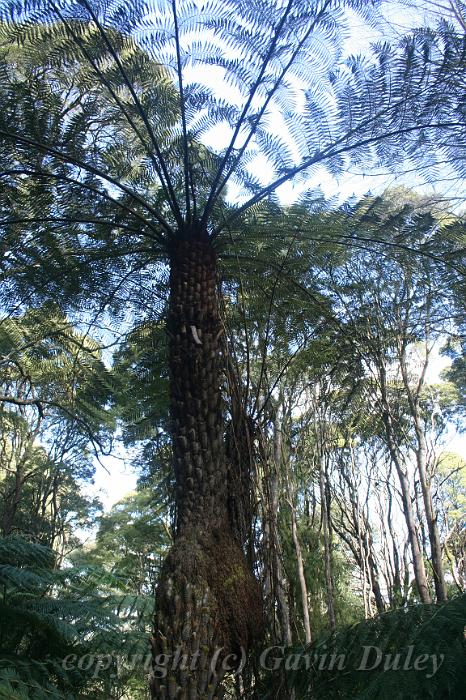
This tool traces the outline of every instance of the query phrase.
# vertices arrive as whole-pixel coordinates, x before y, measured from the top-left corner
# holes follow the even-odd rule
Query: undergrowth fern
[[[141,659],[140,668],[147,653],[148,624],[151,620],[153,601],[147,597],[128,594],[125,579],[96,567],[72,567],[55,570],[53,552],[44,546],[29,542],[17,536],[0,538],[0,698],[37,700],[50,699],[72,700],[78,698],[108,699],[116,683],[123,684],[126,670],[119,667],[117,656]]]
[[[323,636],[307,648],[293,648],[284,658],[288,658],[290,670],[286,671],[288,688],[294,690],[297,700],[308,698],[315,700],[411,700],[419,699],[456,700],[464,696],[464,668],[466,649],[465,635],[466,613],[466,593],[442,605],[417,605],[388,612],[357,624],[337,633]]]

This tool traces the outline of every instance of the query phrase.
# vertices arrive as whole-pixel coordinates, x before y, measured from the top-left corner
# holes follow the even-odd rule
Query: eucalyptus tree
[[[410,241],[421,240],[427,255],[415,260],[403,250],[394,248],[377,260],[372,253],[358,253],[344,269],[339,289],[334,292],[357,342],[357,351],[365,367],[367,384],[380,408],[381,419],[390,455],[398,474],[403,500],[403,508],[408,527],[417,587],[424,602],[431,601],[411,499],[412,482],[410,463],[414,461],[414,470],[420,483],[424,513],[420,520],[426,520],[436,596],[439,602],[447,599],[442,562],[442,548],[432,493],[432,483],[435,464],[435,441],[444,428],[440,406],[444,402],[441,389],[429,387],[427,379],[434,351],[455,328],[458,318],[454,302],[455,285],[462,277],[461,260],[453,262],[449,255],[450,241],[463,236],[461,222],[450,219],[450,223],[442,226],[437,217],[423,208],[424,202],[419,198],[417,212],[410,206],[397,210],[396,204],[391,212],[387,211],[387,204],[368,199],[369,206],[358,226],[370,228],[374,225],[393,243],[409,232]],[[334,282],[342,271],[333,274]]]
[[[466,497],[466,463],[460,455],[448,452],[439,454],[435,477],[435,504],[437,508],[439,525],[442,535],[444,557],[446,570],[450,571],[457,590],[462,593],[466,588],[465,575],[465,552],[466,544],[464,534],[461,529],[461,521],[464,516]]]
[[[228,466],[224,446],[224,414],[221,401],[223,328],[218,283],[218,258],[249,257],[243,220],[265,219],[271,209],[260,205],[283,184],[316,174],[322,165],[339,175],[353,162],[365,166],[384,163],[396,170],[422,157],[427,166],[454,160],[458,168],[465,138],[462,86],[451,76],[463,70],[462,41],[451,32],[414,34],[393,48],[379,44],[366,58],[345,57],[343,50],[349,19],[357,12],[368,25],[374,22],[375,3],[358,0],[298,0],[233,3],[219,0],[207,3],[146,0],[108,3],[95,0],[2,0],[4,62],[0,114],[4,297],[9,309],[20,302],[17,282],[21,280],[36,298],[53,293],[64,302],[71,299],[89,314],[120,310],[124,300],[153,317],[162,281],[168,291],[167,321],[171,424],[177,510],[175,543],[166,561],[158,591],[154,654],[173,654],[178,647],[190,657],[203,650],[196,670],[173,669],[165,680],[153,678],[153,698],[215,698],[222,677],[207,662],[220,646],[224,653],[248,649],[261,632],[261,595],[230,525],[228,502]],[[299,228],[283,226],[279,237],[270,229],[271,250],[278,256],[299,237]],[[257,177],[258,155],[265,157],[268,178]],[[235,205],[226,204],[227,189],[242,192]],[[258,270],[261,254],[252,261],[252,270]]]

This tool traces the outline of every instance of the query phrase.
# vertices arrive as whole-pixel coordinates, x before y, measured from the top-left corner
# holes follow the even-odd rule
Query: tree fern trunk
[[[156,595],[156,626],[153,642],[155,674],[152,683],[152,698],[165,699],[207,700],[221,697],[222,661],[227,654],[246,651],[261,629],[261,598],[258,586],[231,531],[228,514],[227,494],[228,470],[224,446],[224,423],[221,399],[222,363],[220,348],[221,323],[218,302],[216,256],[208,239],[197,237],[177,242],[172,252],[170,282],[170,303],[168,324],[171,395],[171,424],[173,443],[173,460],[176,485],[177,522],[175,543],[165,562]]]

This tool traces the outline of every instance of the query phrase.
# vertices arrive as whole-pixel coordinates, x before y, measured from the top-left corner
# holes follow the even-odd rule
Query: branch
[[[50,406],[64,412],[73,420],[82,425],[85,429],[93,445],[96,456],[98,454],[95,448],[96,444],[102,453],[103,454],[110,454],[106,452],[100,440],[95,434],[86,421],[75,414],[69,409],[55,401],[43,399],[20,399],[14,396],[0,395],[0,403],[9,403],[20,406],[36,406],[41,418],[45,418],[44,410],[44,406]]]
[[[44,414],[42,404],[40,400],[36,399],[20,399],[16,397],[12,396],[0,395],[0,403],[9,403],[20,406],[36,406],[38,410],[40,417],[44,419]]]
[[[284,13],[278,24],[273,38],[264,60],[258,76],[255,82],[251,88],[250,92],[236,125],[233,135],[220,164],[212,185],[202,218],[202,224],[206,223],[214,201],[217,194],[217,189],[223,170],[234,147],[235,143],[255,95],[264,75],[266,69],[272,57],[285,22],[292,8],[293,0],[289,0]]]
[[[284,256],[276,275],[270,297],[264,342],[264,346],[260,373],[258,383],[256,396],[253,410],[255,410],[258,405],[267,356],[268,343],[272,316],[272,308],[275,298],[275,294],[284,269],[289,256],[296,239],[298,231],[296,232],[289,245],[285,256]],[[266,400],[269,401],[270,393]],[[275,388],[276,384],[272,387]]]
[[[155,237],[159,242],[163,242],[163,238],[159,231],[146,219],[131,207],[116,199],[110,195],[89,184],[68,176],[61,174],[57,174],[45,171],[38,171],[21,168],[0,171],[0,177],[16,175],[26,175],[33,178],[55,179],[73,184],[88,190],[97,195],[98,195],[114,204],[141,221],[147,227],[151,229],[156,233]],[[111,224],[120,228],[127,227],[125,225]],[[22,223],[19,219],[17,223]],[[136,231],[135,228],[130,230]]]
[[[177,65],[177,70],[178,84],[180,96],[180,103],[183,139],[183,159],[186,214],[188,222],[190,221],[190,207],[189,184],[189,158],[187,134],[183,79],[182,71],[181,54],[178,20],[176,5],[176,0],[172,0],[172,7],[174,22]]]
[[[35,140],[0,128],[0,135],[10,140],[16,141],[25,145],[46,153],[58,158],[62,162],[71,164],[88,172],[104,180],[122,191],[141,205],[152,214],[166,232],[171,236],[172,230],[170,226],[160,215],[157,210],[153,207],[143,198],[131,189],[116,179],[97,168],[69,154],[63,153],[59,150],[53,147]]]
[[[352,144],[348,144],[340,148],[335,149],[335,145],[347,139],[368,124],[365,122],[355,129],[350,132],[323,151],[318,151],[312,156],[293,168],[289,169],[287,173],[278,178],[260,192],[249,199],[241,206],[226,220],[229,225],[251,207],[261,201],[283,184],[293,179],[296,175],[312,166],[339,155],[351,152],[358,148],[380,142],[390,138],[428,129],[443,129],[459,127],[464,129],[465,124],[461,122],[447,122],[436,124],[423,124],[396,130],[380,135],[372,136]],[[212,234],[212,238],[216,238],[225,226],[221,225],[216,228]],[[369,121],[374,122],[379,115]]]
[[[52,2],[52,7],[63,23],[69,33],[81,50],[109,92],[135,132],[149,156],[153,164],[173,213],[178,222],[181,219],[175,193],[172,187],[167,168],[153,131],[142,106],[117,54],[108,38],[106,33],[92,9],[87,0],[81,0],[81,4],[86,8],[95,24],[118,68],[131,94],[139,114],[143,121],[155,150],[158,160],[156,160],[140,134],[138,129],[124,107],[111,86],[88,53],[77,36],[72,30],[56,5]]]
[[[326,10],[332,0],[327,0],[311,24],[301,40],[298,44],[296,49],[278,77],[273,87],[268,94],[266,99],[259,112],[249,133],[229,169],[215,193],[214,197],[218,198],[225,187],[228,181],[241,159],[245,151],[256,131],[259,125],[260,121],[266,110],[273,96],[279,87],[288,71],[295,60],[305,42],[314,29],[319,20]]]

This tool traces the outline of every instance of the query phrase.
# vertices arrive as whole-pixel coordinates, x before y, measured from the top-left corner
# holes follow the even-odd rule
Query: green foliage
[[[74,327],[56,304],[50,301],[40,307],[28,309],[23,315],[4,318],[0,324],[0,385],[3,389],[0,399],[3,407],[29,405],[50,416],[50,420],[62,420],[76,423],[77,432],[88,439],[104,438],[106,428],[112,428],[112,416],[106,409],[112,393],[112,377],[103,363],[101,346],[87,333],[81,333]]]
[[[144,684],[144,677],[141,672],[147,652],[147,635],[153,608],[153,599],[128,593],[126,578],[95,567],[66,567],[61,570],[54,569],[55,557],[50,549],[24,540],[16,536],[0,539],[0,587],[2,591],[0,637],[0,689],[7,698],[10,691],[37,700],[47,697],[66,699],[89,698],[107,700],[113,686],[124,686],[129,673],[117,660],[132,656],[138,657],[140,669],[129,674]],[[104,657],[110,660],[100,668],[96,665]],[[87,655],[88,663],[79,663]]]
[[[465,647],[464,630],[466,615],[466,595],[461,595],[442,606],[420,605],[389,612],[372,619],[357,624],[333,635],[325,635],[306,649],[292,649],[292,653],[309,655],[311,668],[306,668],[306,662],[302,658],[300,669],[289,671],[288,678],[290,688],[295,688],[297,698],[327,698],[347,700],[430,698],[437,700],[453,700],[462,696]],[[366,663],[362,664],[365,647],[377,647],[383,658],[376,666],[376,652],[371,650]],[[393,664],[396,654],[400,654],[399,670],[383,667],[390,654]],[[421,670],[414,669],[414,660],[425,655]],[[438,659],[438,670],[431,665],[425,670],[433,655]],[[341,654],[344,666],[338,670]],[[370,670],[358,670],[361,664]],[[410,668],[404,669],[404,663]]]
[[[144,440],[163,441],[163,434],[168,428],[168,370],[166,332],[162,322],[150,321],[135,327],[128,335],[114,356],[114,371],[118,386],[118,392],[115,397],[118,413],[123,423],[125,444],[130,444]]]
[[[143,591],[153,588],[153,578],[144,574],[166,542],[154,508],[164,509],[171,485],[169,476],[167,347],[160,321],[166,310],[168,266],[174,264],[173,243],[184,238],[208,237],[218,250],[236,370],[246,376],[245,409],[270,429],[269,409],[285,368],[296,359],[293,386],[303,392],[322,375],[330,376],[328,397],[338,410],[328,443],[334,453],[347,438],[381,436],[380,411],[367,412],[362,351],[374,350],[392,358],[396,341],[389,325],[373,315],[375,286],[382,279],[384,320],[395,315],[390,294],[402,275],[442,276],[443,288],[461,288],[464,223],[439,220],[437,213],[398,192],[403,207],[372,198],[332,211],[318,193],[306,193],[298,204],[284,212],[272,197],[281,184],[321,175],[321,166],[337,177],[353,166],[367,174],[375,165],[396,172],[422,167],[426,180],[465,173],[464,40],[447,22],[371,48],[365,56],[346,56],[344,48],[351,17],[375,27],[378,2],[296,2],[215,0],[205,3],[146,0],[107,3],[96,0],[4,0],[0,4],[0,303],[7,317],[0,326],[2,389],[15,390],[3,396],[1,415],[4,443],[2,468],[7,472],[14,452],[22,503],[15,503],[12,474],[0,482],[14,508],[17,528],[47,540],[47,518],[28,519],[28,507],[46,480],[63,476],[59,512],[86,515],[86,504],[70,498],[78,474],[89,477],[88,443],[101,450],[113,423],[108,409],[113,394],[127,445],[144,445],[137,458],[147,489],[127,499],[102,519],[95,549],[74,566],[60,570],[35,560],[26,545],[8,539],[1,568],[6,626],[1,640],[11,658],[5,669],[4,692],[34,697],[53,692],[108,699],[113,687],[111,678],[93,682],[83,673],[67,674],[52,661],[59,652],[105,651],[131,643],[129,626],[146,635],[146,601],[127,594],[130,581]],[[34,429],[45,417],[49,419],[47,439],[72,426],[71,442],[75,461],[53,458],[35,443]],[[311,594],[319,598],[321,538],[301,523],[299,535],[310,550],[305,561]],[[98,329],[110,346],[121,340],[113,378],[104,366],[100,345],[89,338],[88,329]],[[404,395],[394,382],[390,392],[401,448],[407,448]],[[386,634],[374,621],[361,628],[361,640]],[[348,577],[339,558],[334,571],[340,596]],[[422,341],[422,314],[418,314],[409,342]],[[266,162],[267,179],[258,177],[258,155]],[[417,613],[408,613],[403,643]],[[350,600],[346,597],[340,620],[349,614]],[[208,85],[213,75],[228,89]],[[103,565],[104,571],[89,566],[89,560]],[[413,251],[426,263],[416,266]],[[7,548],[18,548],[13,562]],[[11,449],[16,438],[23,450]]]
[[[447,161],[461,172],[464,160],[455,156],[464,146],[463,90],[464,58],[461,39],[445,22],[435,31],[416,31],[391,47],[385,43],[372,47],[368,56],[345,56],[344,40],[354,13],[368,26],[377,26],[379,4],[348,0],[344,2],[304,3],[244,2],[240,8],[219,0],[212,5],[138,0],[128,10],[119,3],[105,8],[93,0],[67,1],[33,0],[21,7],[13,0],[4,0],[1,9],[0,45],[4,58],[0,119],[3,247],[1,271],[4,303],[10,305],[27,295],[33,299],[54,298],[80,309],[109,310],[123,317],[125,304],[150,317],[163,308],[163,300],[153,301],[166,280],[161,260],[169,262],[173,238],[208,234],[224,256],[252,273],[257,281],[266,269],[270,273],[298,240],[297,251],[312,232],[306,213],[322,201],[321,195],[307,192],[286,220],[270,197],[281,184],[317,173],[321,164],[335,174],[346,170],[351,162],[368,170],[381,164],[396,171],[422,159],[426,176],[436,177],[435,165]],[[357,243],[359,232],[342,238],[329,223],[326,238],[339,246]],[[224,195],[229,185],[243,193],[243,205],[228,205]],[[257,155],[266,160],[269,178],[264,184],[257,175]],[[260,250],[254,229],[256,225],[274,242]],[[213,133],[225,135],[218,145],[209,148]],[[280,134],[269,115],[281,113]],[[217,88],[208,83],[215,73]],[[219,78],[228,89],[218,89]]]
[[[113,506],[111,510],[101,517],[95,543],[88,549],[74,553],[73,560],[75,564],[94,564],[108,571],[117,571],[119,576],[127,580],[129,588],[139,594],[153,595],[163,556],[169,544],[168,529],[164,521],[165,512],[164,505],[159,503],[152,488],[145,488],[130,494]]]
[[[325,597],[326,589],[324,566],[324,550],[323,537],[320,527],[320,514],[314,514],[313,520],[303,513],[298,513],[298,536],[302,548],[304,568],[308,592],[311,629],[314,637],[319,638],[328,628],[328,622]],[[332,571],[335,599],[334,603],[336,620],[339,629],[360,620],[364,613],[363,607],[359,598],[351,589],[351,583],[354,573],[348,566],[347,555],[338,541],[333,543],[332,552]],[[294,608],[295,624],[298,632],[298,639],[301,634],[302,604],[299,588],[299,583],[296,579],[296,557],[289,529],[290,516],[287,509],[283,509],[281,516],[281,534],[284,550],[285,566],[290,587],[290,599]],[[309,476],[306,476],[299,483],[309,483]]]
[[[0,520],[3,533],[22,532],[54,547],[70,544],[72,528],[85,527],[100,505],[97,499],[86,498],[81,485],[93,477],[92,451],[107,450],[111,442],[114,417],[111,407],[115,386],[111,373],[104,364],[102,346],[87,333],[78,331],[53,301],[38,307],[30,308],[22,314],[6,316],[0,323]]]

